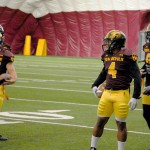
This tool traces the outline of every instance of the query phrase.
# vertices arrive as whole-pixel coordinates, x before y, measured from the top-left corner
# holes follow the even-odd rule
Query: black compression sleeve
[[[97,87],[101,84],[106,80],[106,76],[107,74],[104,67],[103,68],[99,75],[92,85],[92,87],[97,86]]]
[[[141,91],[141,77],[140,73],[139,68],[136,62],[132,62],[134,63],[130,66],[130,70],[132,78],[134,78],[134,86],[133,97],[137,99],[140,97]]]

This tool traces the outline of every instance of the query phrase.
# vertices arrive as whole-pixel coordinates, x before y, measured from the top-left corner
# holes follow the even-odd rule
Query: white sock
[[[97,148],[97,144],[100,137],[96,137],[92,135],[91,142],[91,147]]]
[[[124,142],[118,141],[118,150],[124,150],[125,144],[127,142]]]

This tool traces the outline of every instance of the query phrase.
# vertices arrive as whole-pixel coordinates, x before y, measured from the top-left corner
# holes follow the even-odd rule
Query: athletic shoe
[[[4,136],[3,138],[1,134],[0,136],[0,141],[5,141],[9,139],[5,137]]]
[[[91,146],[90,150],[96,150],[96,148],[92,147]]]

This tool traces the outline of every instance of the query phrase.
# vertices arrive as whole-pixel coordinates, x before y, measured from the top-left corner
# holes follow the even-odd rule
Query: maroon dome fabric
[[[47,54],[57,56],[65,56],[88,57],[92,57],[96,58],[101,56],[102,50],[102,46],[103,38],[107,33],[109,31],[115,29],[123,31],[126,34],[127,40],[126,46],[136,52],[138,51],[138,37],[139,31],[145,29],[147,25],[150,21],[150,9],[148,8],[150,5],[150,0],[135,0],[133,5],[129,0],[124,0],[124,2],[121,0],[107,0],[107,2],[99,0],[97,5],[96,1],[86,0],[88,1],[80,0],[81,1],[76,0],[72,1],[66,0],[57,1],[59,0],[20,0],[19,2],[16,0],[5,0],[7,1],[0,0],[0,24],[4,27],[5,33],[5,41],[12,46],[12,52],[15,54],[22,54],[23,52],[24,41],[26,35],[31,35],[32,41],[32,54],[34,55],[36,50],[37,42],[39,38],[45,38],[47,41],[48,50]],[[107,6],[108,2],[112,3],[112,6]],[[117,6],[114,4],[117,3]],[[123,5],[126,4],[126,7]],[[136,5],[134,3],[137,2]]]

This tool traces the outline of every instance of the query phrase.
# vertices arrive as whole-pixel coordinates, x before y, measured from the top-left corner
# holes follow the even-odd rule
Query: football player
[[[145,52],[145,62],[142,68],[141,69],[142,76],[143,80],[144,78],[146,79],[145,83],[144,87],[145,86],[142,98],[143,110],[143,116],[145,119],[148,125],[148,126],[150,130],[150,24],[149,24],[146,31],[145,32],[145,36],[146,42],[143,47],[143,51]]]
[[[101,57],[104,67],[95,81],[92,85],[92,89],[94,93],[94,95],[97,91],[98,86],[102,84],[105,80],[106,83],[105,88],[99,102],[97,112],[98,117],[97,118],[97,122],[94,127],[93,129],[91,141],[91,146],[90,150],[96,150],[98,141],[102,135],[103,133],[105,124],[107,123],[113,112],[114,113],[117,127],[118,129],[117,135],[118,145],[118,150],[124,150],[124,148],[127,138],[127,132],[126,121],[130,106],[130,110],[134,110],[136,108],[141,92],[141,77],[139,68],[136,61],[137,59],[137,55],[136,55],[130,50],[124,48],[125,46],[126,38],[125,34],[121,31],[117,30],[111,30],[104,38],[104,43],[102,46],[104,52]],[[134,80],[134,88],[132,97],[130,97],[130,85],[132,81],[133,78]]]
[[[11,52],[10,50],[11,50],[9,45],[5,43],[4,42],[4,30],[2,26],[0,24],[0,111],[2,108],[3,101],[5,98],[8,99],[7,95],[4,88],[5,85],[9,85],[15,83],[17,79],[17,75],[15,69],[14,65],[13,67],[14,56]],[[0,136],[0,141],[5,141],[9,138],[3,137],[1,134]]]

